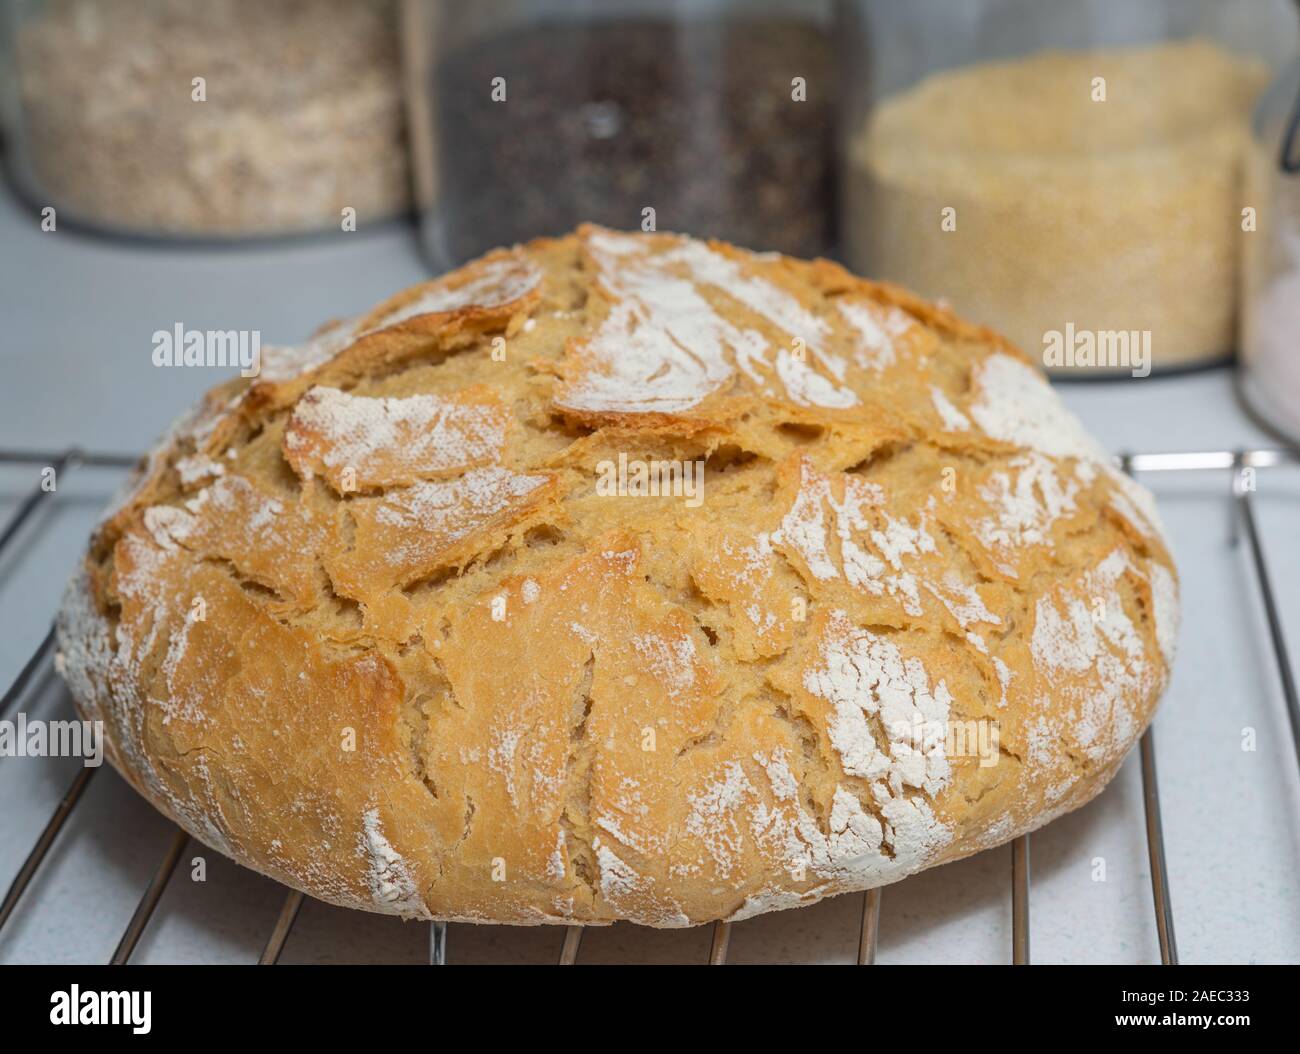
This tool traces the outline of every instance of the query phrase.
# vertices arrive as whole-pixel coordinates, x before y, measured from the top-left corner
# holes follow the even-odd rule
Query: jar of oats
[[[56,218],[116,233],[209,238],[275,235],[330,229],[392,217],[408,209],[409,192],[396,12],[390,0],[18,0],[5,4],[8,17],[0,63],[9,79],[5,131],[8,167],[22,195],[36,208],[54,207]]]
[[[1249,225],[1243,182],[1251,112],[1296,25],[1290,0],[977,0],[957,5],[945,0],[864,0],[847,6],[842,40],[862,55],[866,75],[846,81],[842,242],[850,265],[869,276],[903,283],[1003,332],[1055,374],[1138,376],[1224,361],[1233,353],[1236,338],[1239,263]]]

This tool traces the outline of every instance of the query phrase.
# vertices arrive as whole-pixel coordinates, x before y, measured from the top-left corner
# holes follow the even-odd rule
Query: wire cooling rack
[[[1297,759],[1300,765],[1300,703],[1253,502],[1255,471],[1300,463],[1300,449],[1270,448],[1192,452],[1123,454],[1116,461],[1123,470],[1132,474],[1219,470],[1230,475],[1233,516],[1232,545],[1245,538],[1267,624]],[[1169,965],[1179,962],[1165,853],[1153,731],[1148,727],[1139,744],[1147,850],[1149,858],[1155,925],[1162,963]],[[82,766],[57,805],[12,882],[0,906],[0,932],[10,921],[34,878],[99,768]],[[109,962],[115,965],[128,963],[191,839],[177,827]],[[1012,842],[1010,886],[1012,928],[1011,961],[1017,965],[1030,963],[1030,835],[1025,835]],[[0,465],[52,467],[58,476],[75,469],[123,470],[137,463],[135,456],[70,449],[61,451],[0,450]],[[51,660],[55,632],[52,624],[33,654],[25,662],[0,701],[0,719],[4,719]],[[276,964],[304,903],[304,894],[290,889],[258,960],[261,965]],[[863,893],[856,962],[860,965],[874,964],[883,892],[876,888]],[[38,483],[22,501],[0,531],[0,555],[50,494]],[[448,928],[445,922],[429,923],[428,962],[438,966],[448,962]],[[565,927],[556,960],[561,966],[578,963],[584,928]],[[707,961],[714,965],[726,964],[732,924],[715,922]]]

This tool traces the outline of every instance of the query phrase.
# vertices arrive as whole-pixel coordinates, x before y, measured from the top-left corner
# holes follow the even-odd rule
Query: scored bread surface
[[[1116,470],[1023,355],[1002,340],[894,287],[860,280],[838,267],[682,238],[582,228],[573,235],[498,251],[290,348],[266,348],[261,376],[219,386],[158,447],[97,531],[68,592],[59,623],[60,666],[85,717],[105,722],[108,758],[143,795],[207,845],[324,901],[410,917],[517,923],[630,921],[667,927],[738,918],[878,885],[1006,841],[1090,800],[1107,782],[1147,723],[1167,681],[1178,619],[1175,573],[1148,493]],[[699,466],[702,492],[637,493],[636,466]]]

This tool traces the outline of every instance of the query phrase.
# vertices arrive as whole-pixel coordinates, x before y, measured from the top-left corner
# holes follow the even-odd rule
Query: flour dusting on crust
[[[853,627],[844,611],[835,611],[819,644],[821,663],[806,672],[803,685],[810,693],[828,701],[835,711],[828,728],[845,773],[884,783],[891,794],[901,795],[904,787],[920,788],[933,796],[946,785],[951,771],[941,741],[936,742],[927,730],[946,727],[952,699],[942,679],[932,689],[924,666],[918,659],[905,657],[893,641]],[[888,737],[888,748],[882,749],[871,727],[876,718]]]
[[[855,356],[860,365],[871,370],[882,371],[895,364],[898,357],[894,342],[917,329],[915,321],[910,315],[893,305],[882,305],[872,300],[855,300],[846,298],[839,301],[839,311],[857,334],[858,340]]]
[[[998,439],[1060,458],[1076,458],[1081,464],[1076,470],[1086,472],[1095,466],[1105,472],[1122,492],[1127,508],[1137,507],[1148,524],[1158,533],[1163,534],[1163,528],[1151,493],[1115,468],[1111,458],[1061,401],[1042,375],[1029,365],[1009,355],[1001,354],[984,359],[974,372],[979,395],[971,407],[971,416],[986,433]]]
[[[336,490],[398,485],[424,478],[450,475],[497,461],[502,457],[509,415],[501,401],[487,388],[461,391],[449,397],[418,395],[401,398],[374,398],[354,395],[332,388],[317,386],[308,390],[295,406],[284,437],[285,456],[301,477],[309,478],[314,471],[324,475]]]
[[[402,857],[393,847],[385,836],[377,807],[372,807],[363,814],[363,826],[360,845],[367,859],[368,879],[374,903],[394,913],[410,917],[429,918],[429,912]]]
[[[602,290],[612,299],[607,317],[576,357],[581,369],[558,392],[557,403],[573,410],[627,413],[680,413],[694,408],[732,379],[738,369],[764,392],[780,392],[800,405],[846,409],[858,403],[854,391],[836,382],[843,377],[843,362],[818,349],[828,332],[825,324],[772,282],[747,272],[741,264],[704,244],[680,238],[656,253],[645,239],[593,229],[584,244],[597,269]],[[709,297],[710,291],[733,299],[783,335],[780,345],[758,329],[728,321]]]

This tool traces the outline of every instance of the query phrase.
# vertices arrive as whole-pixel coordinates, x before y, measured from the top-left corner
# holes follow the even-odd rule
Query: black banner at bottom
[[[270,1035],[304,1041],[414,1042],[464,1044],[466,1027],[489,1042],[510,1025],[550,1033],[560,1016],[584,1033],[600,1023],[649,1038],[667,1032],[703,1040],[740,1025],[760,1027],[765,1039],[780,1041],[784,1033],[805,1044],[829,1027],[839,1034],[853,1021],[873,1042],[889,1036],[962,1039],[1041,1025],[1046,1031],[1019,1034],[1026,1043],[1035,1035],[1074,1039],[1099,1035],[1150,1032],[1204,1033],[1228,1039],[1228,1033],[1284,1027],[1295,1016],[1296,969],[1271,967],[872,967],[851,972],[773,967],[730,967],[683,986],[681,975],[662,967],[574,967],[581,975],[559,969],[368,967],[132,967],[39,966],[0,969],[0,994],[12,1036],[48,1029],[90,1039],[103,1030],[128,1039],[264,1040]]]

